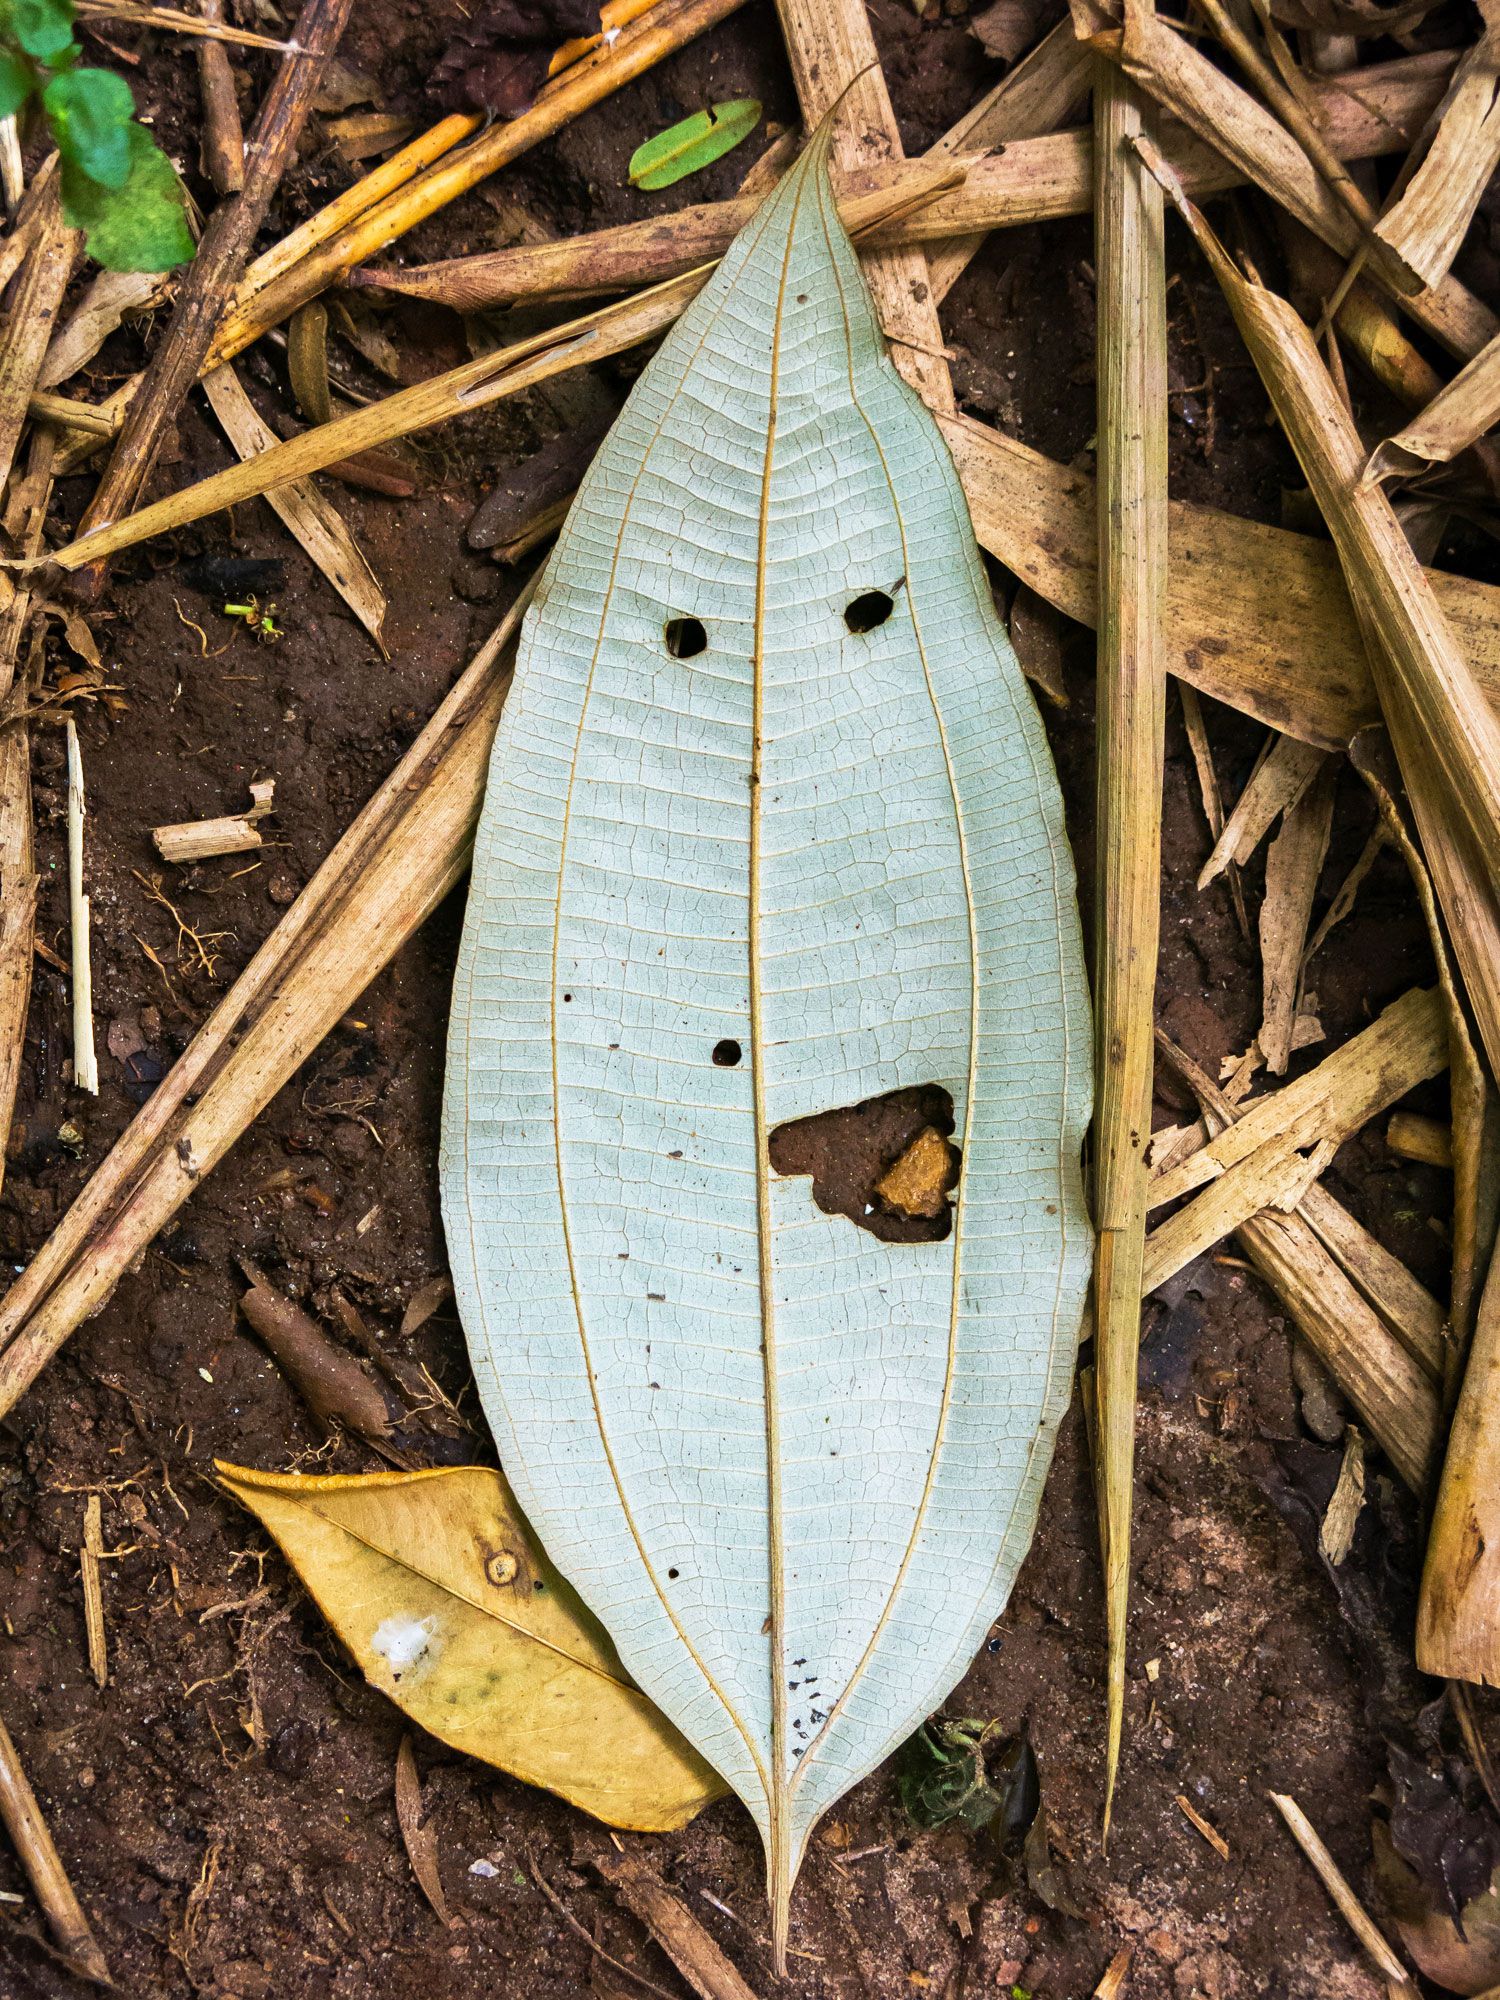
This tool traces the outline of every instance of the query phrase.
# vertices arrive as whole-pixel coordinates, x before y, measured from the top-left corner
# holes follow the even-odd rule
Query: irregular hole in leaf
[[[867,633],[879,627],[889,618],[894,608],[894,600],[887,591],[876,589],[859,594],[847,605],[843,615],[848,630],[855,634]]]
[[[668,652],[675,658],[684,659],[693,658],[705,651],[708,643],[706,631],[702,622],[694,617],[681,617],[668,620],[664,628],[664,636]]]
[[[953,1226],[949,1196],[960,1176],[961,1152],[950,1140],[955,1123],[951,1093],[940,1084],[923,1084],[785,1122],[770,1132],[768,1146],[771,1168],[783,1175],[811,1175],[813,1200],[824,1213],[842,1215],[886,1242],[935,1242],[945,1240]]]
[[[712,1052],[712,1061],[717,1067],[732,1067],[738,1065],[742,1057],[742,1049],[739,1042],[731,1038],[725,1038],[716,1043]]]

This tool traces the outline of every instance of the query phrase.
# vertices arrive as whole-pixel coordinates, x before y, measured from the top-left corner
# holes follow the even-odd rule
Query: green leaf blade
[[[185,213],[185,191],[172,166],[143,126],[133,121],[125,128],[131,163],[124,184],[118,188],[103,187],[70,159],[63,159],[61,181],[63,212],[68,225],[84,230],[87,253],[106,268],[119,271],[165,271],[191,259],[194,248]]]
[[[32,94],[33,80],[29,66],[22,56],[12,50],[0,50],[0,118],[11,116],[21,108]]]
[[[630,183],[645,191],[661,190],[712,164],[746,139],[758,125],[762,114],[762,104],[753,98],[724,101],[694,114],[643,143],[634,151],[627,170]]]
[[[54,77],[43,92],[43,103],[62,155],[90,179],[109,190],[122,190],[131,176],[134,152],[129,134],[136,110],[129,84],[119,76],[103,69],[80,67]]]
[[[12,0],[9,25],[22,49],[37,61],[52,64],[68,52],[73,42],[74,11],[70,0]]]

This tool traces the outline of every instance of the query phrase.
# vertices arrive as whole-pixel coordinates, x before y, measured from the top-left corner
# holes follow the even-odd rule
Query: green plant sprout
[[[247,603],[226,603],[223,608],[224,615],[242,619],[258,640],[264,643],[273,643],[284,636],[283,631],[275,622],[276,605],[272,603],[262,611],[257,599],[252,596]]]
[[[137,117],[130,85],[115,73],[81,64],[82,50],[75,40],[73,0],[0,0],[0,117],[17,115],[33,100],[39,100],[60,155],[62,211],[68,225],[84,230],[87,253],[108,269],[123,271],[163,271],[190,260],[194,249],[185,214],[186,193],[172,165]]]

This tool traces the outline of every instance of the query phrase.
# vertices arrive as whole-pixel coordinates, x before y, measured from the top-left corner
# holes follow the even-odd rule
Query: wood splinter
[[[257,823],[274,810],[275,779],[256,780],[250,785],[251,805],[243,814],[220,816],[202,820],[157,825],[151,835],[161,857],[170,864],[182,864],[259,849],[264,843]]]

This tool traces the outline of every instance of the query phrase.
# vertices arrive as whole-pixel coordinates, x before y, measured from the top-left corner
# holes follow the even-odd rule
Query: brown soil
[[[405,1359],[423,1362],[475,1422],[460,1456],[489,1454],[451,1308],[401,1340],[403,1307],[444,1265],[434,1170],[447,991],[462,908],[457,895],[402,953],[0,1429],[0,1701],[124,1993],[456,2000],[626,1992],[535,1888],[532,1863],[610,1953],[675,1992],[676,1974],[585,1865],[600,1829],[553,1799],[421,1740],[417,1753],[455,1925],[443,1930],[414,1883],[392,1809],[400,1716],[360,1681],[282,1561],[210,1481],[211,1460],[356,1472],[379,1463],[355,1442],[327,1440],[237,1313],[242,1255],[315,1309],[339,1285]],[[1130,1996],[1377,1996],[1380,1988],[1266,1804],[1268,1787],[1296,1792],[1356,1881],[1369,1857],[1369,1792],[1434,1689],[1408,1667],[1417,1539],[1415,1516],[1377,1459],[1357,1547],[1337,1580],[1316,1554],[1315,1525],[1339,1461],[1302,1423],[1283,1315],[1232,1254],[1195,1263],[1148,1312],[1126,1750],[1110,1853],[1100,1853],[1103,1639],[1093,1506],[1077,1409],[1065,1427],[1035,1546],[1010,1606],[949,1708],[1030,1731],[1076,1917],[1001,1879],[970,1836],[914,1829],[885,1770],[863,1783],[816,1838],[796,1900],[791,1977],[778,1989],[769,1963],[756,1838],[733,1801],[644,1848],[759,1991],[802,1996],[1087,1995],[1122,1940],[1136,1943]],[[482,495],[577,415],[540,395],[451,427],[422,444],[423,493],[401,502],[335,489],[392,600],[385,662],[259,504],[128,558],[97,627],[123,705],[84,711],[102,1094],[70,1089],[67,983],[41,960],[0,1226],[18,1270],[489,630],[515,579],[466,547],[463,530]],[[1079,223],[995,239],[946,312],[964,403],[1062,459],[1085,451],[1094,430],[1090,232]],[[744,166],[730,159],[686,191],[642,197],[624,186],[633,144],[707,98],[754,92],[783,120],[794,103],[770,5],[754,0],[737,18],[519,164],[499,190],[563,232],[729,191]],[[1179,493],[1272,519],[1298,480],[1206,273],[1173,238],[1174,483]],[[1176,711],[1169,740],[1160,1020],[1211,1071],[1258,1027],[1259,970],[1222,883],[1200,897],[1192,883],[1209,844]],[[1433,968],[1400,863],[1384,857],[1315,971],[1330,1044]],[[909,148],[928,144],[993,76],[954,0],[922,22],[896,0],[870,6]],[[1393,1158],[1375,1131],[1344,1148],[1330,1185],[1429,1285],[1444,1286],[1445,1178]],[[365,0],[345,52],[406,105],[459,17],[456,1]],[[168,872],[148,843],[153,823],[238,809],[254,776],[278,780],[266,852]],[[275,646],[237,629],[179,573],[200,552],[281,557]],[[1048,713],[1088,898],[1092,800],[1090,640],[1068,635],[1069,709]],[[44,942],[66,944],[61,736],[40,727],[34,753]],[[173,151],[190,154],[193,69],[179,46],[114,23],[111,40],[149,51],[134,79]],[[104,1493],[110,1684],[100,1693],[87,1673],[77,1554],[86,1492]],[[0,1994],[83,1993],[26,1933],[30,1903],[0,1905]],[[398,306],[385,321],[413,377],[463,355],[457,321]],[[497,229],[491,190],[481,190],[408,244],[413,258],[486,245]],[[349,178],[333,153],[311,147],[272,216],[279,234]],[[183,411],[173,485],[225,463],[225,447],[198,405]],[[1230,796],[1248,773],[1260,732],[1210,704],[1209,725]],[[1360,785],[1344,781],[1328,895],[1370,828]],[[244,373],[268,413],[290,412],[281,355],[268,349]],[[140,347],[125,335],[107,350],[99,381],[135,365]],[[1223,1835],[1225,1860],[1188,1823],[1179,1794]],[[25,1889],[6,1850],[0,1891]]]

